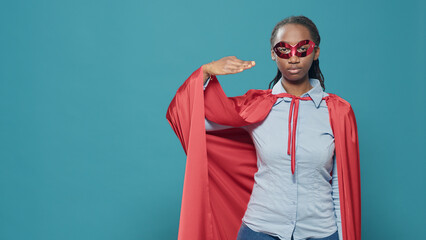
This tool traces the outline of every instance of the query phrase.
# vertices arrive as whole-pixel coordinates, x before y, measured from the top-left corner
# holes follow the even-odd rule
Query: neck
[[[283,81],[281,81],[282,85],[286,91],[288,93],[299,97],[300,96],[308,91],[313,88],[310,83],[309,78],[305,78],[304,80],[296,81],[290,81],[283,78]]]

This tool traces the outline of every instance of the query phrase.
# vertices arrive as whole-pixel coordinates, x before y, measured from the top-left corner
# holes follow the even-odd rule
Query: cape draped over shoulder
[[[263,90],[251,89],[241,96],[227,97],[215,76],[212,76],[207,88],[203,91],[203,72],[201,66],[179,87],[167,110],[166,117],[180,141],[187,156],[186,163],[179,225],[178,240],[221,240],[236,239],[240,225],[249,201],[254,182],[254,175],[257,170],[256,150],[249,134],[241,128],[233,128],[217,131],[205,132],[205,117],[214,122],[224,125],[238,127],[262,121],[268,114],[278,97],[271,93],[271,89]],[[336,95],[330,93],[325,98],[329,113],[331,127],[334,133],[336,161],[337,167],[343,240],[361,240],[361,203],[359,149],[357,128],[355,116],[351,106],[348,102]]]

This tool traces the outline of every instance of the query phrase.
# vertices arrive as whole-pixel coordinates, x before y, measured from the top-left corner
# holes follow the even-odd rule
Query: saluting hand
[[[233,74],[241,72],[254,66],[256,62],[252,61],[247,61],[241,60],[237,58],[234,56],[229,56],[220,59],[203,65],[204,81],[205,82],[210,75],[222,75]]]

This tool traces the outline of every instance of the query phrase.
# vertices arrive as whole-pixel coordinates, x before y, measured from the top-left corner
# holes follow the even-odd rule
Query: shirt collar
[[[303,97],[309,96],[311,97],[313,102],[318,109],[324,95],[324,93],[319,80],[314,78],[309,78],[310,83],[313,88],[308,91],[300,96]],[[282,85],[283,78],[281,77],[279,81],[273,86],[272,90],[272,94],[286,93],[286,91]],[[286,97],[285,96],[284,101],[288,102],[291,101],[291,98]]]

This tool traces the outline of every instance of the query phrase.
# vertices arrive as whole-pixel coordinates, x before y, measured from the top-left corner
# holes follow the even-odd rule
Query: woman
[[[218,132],[225,135],[227,130],[238,129],[243,131],[232,133],[233,137],[246,132],[253,141],[256,154],[256,170],[252,176],[252,187],[236,238],[243,240],[256,239],[296,239],[337,240],[360,239],[359,155],[355,120],[350,105],[339,97],[324,92],[324,81],[318,64],[320,36],[314,22],[303,16],[285,18],[277,24],[272,32],[271,41],[271,58],[277,63],[278,74],[269,86],[273,90],[251,90],[243,96],[228,99],[218,87],[216,75],[234,74],[253,67],[255,62],[239,60],[235,57],[226,57],[202,66],[202,76],[204,84],[205,118],[207,153],[210,159],[225,159],[227,156],[216,156],[222,148],[216,139]],[[225,202],[223,196],[216,199],[214,182],[227,183],[238,182],[244,185],[244,180],[228,180],[229,173],[219,177],[213,161],[207,161],[208,171],[208,180],[206,186],[210,189],[206,194],[212,207],[216,206],[214,202]],[[168,118],[178,136],[183,135],[176,127],[176,122],[182,122],[182,116],[173,118],[177,104],[172,103],[168,113]],[[204,233],[213,239],[226,239],[233,234],[224,235],[227,230],[220,231],[219,223],[212,222],[208,227],[219,228],[216,233]],[[351,123],[344,119],[338,120],[338,109],[343,110],[328,99],[337,99],[340,103],[344,102],[348,110],[341,111],[342,115],[348,115]],[[344,230],[341,219],[339,189],[344,189],[345,205],[350,211],[344,210]],[[339,156],[336,160],[335,147],[335,138],[333,130],[338,133]],[[188,80],[178,91],[177,96],[192,84]],[[352,140],[352,145],[348,146],[343,140],[344,136]],[[345,175],[343,180],[338,179],[338,173]],[[346,133],[350,128],[353,135],[348,137]],[[237,145],[229,148],[239,149],[243,147]],[[338,171],[336,161],[342,163]],[[222,169],[229,168],[219,162]],[[231,160],[223,161],[232,166]],[[188,150],[182,142],[189,158]],[[212,215],[220,215],[212,210]],[[344,186],[339,186],[339,182],[343,182]],[[344,143],[347,147],[339,147]],[[237,158],[238,154],[234,154],[233,158]],[[180,137],[181,141],[186,138]]]

